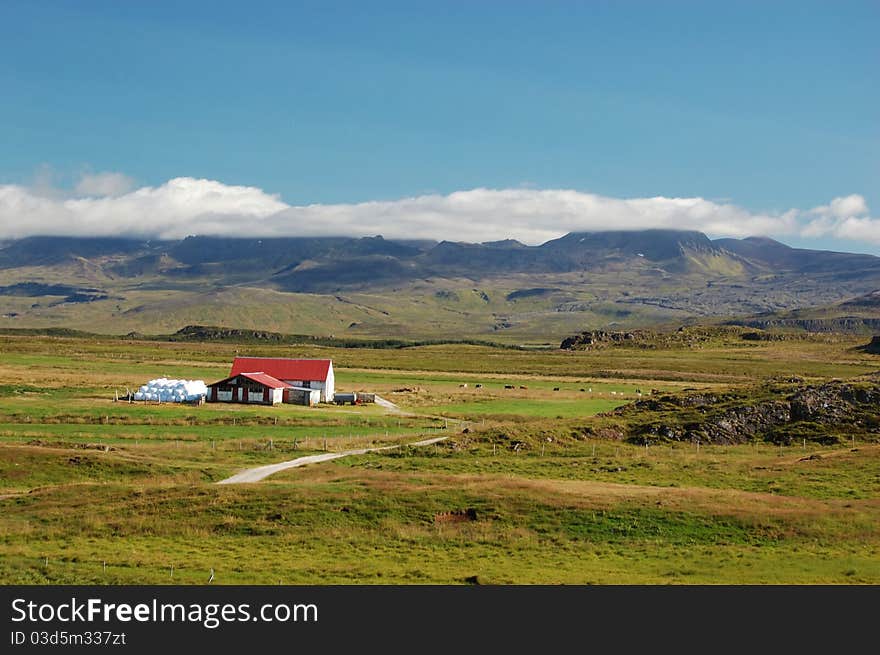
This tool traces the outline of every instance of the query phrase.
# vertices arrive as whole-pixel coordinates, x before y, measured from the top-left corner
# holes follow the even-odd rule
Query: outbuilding
[[[207,402],[223,402],[273,405],[283,403],[285,390],[291,386],[263,372],[248,372],[236,374],[207,386]]]
[[[315,389],[300,387],[287,387],[283,393],[283,402],[293,404],[303,405],[313,407],[319,403],[321,394],[319,389]]]

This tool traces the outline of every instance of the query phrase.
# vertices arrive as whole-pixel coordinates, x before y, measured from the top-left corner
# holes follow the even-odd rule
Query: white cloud
[[[252,187],[230,186],[214,181],[189,178],[175,178],[158,187],[143,187],[118,196],[58,199],[35,194],[25,187],[14,185],[0,186],[0,238],[16,238],[33,235],[84,236],[106,236],[127,235],[148,237],[173,238],[190,234],[250,234],[249,219],[269,216],[288,207],[276,197]]]
[[[696,229],[717,235],[746,236],[757,233],[788,233],[795,227],[791,216],[753,214],[732,205],[720,205],[698,198],[669,198],[619,199],[567,190],[508,189],[504,190],[475,189],[445,195],[430,195],[383,202],[369,202],[351,205],[318,205],[290,208],[266,221],[261,229],[274,234],[283,234],[296,224],[302,234],[382,234],[387,237],[419,237],[478,242],[513,237],[527,244],[537,244],[572,231],[657,228]]]
[[[573,231],[616,230],[658,228],[701,230],[711,236],[830,236],[880,243],[879,219],[869,218],[865,199],[857,195],[835,198],[827,205],[807,210],[792,209],[785,212],[752,212],[730,203],[696,198],[670,198],[662,197],[621,199],[570,190],[508,189],[475,189],[443,195],[429,194],[389,201],[292,206],[256,187],[233,186],[206,179],[175,178],[160,186],[122,191],[129,178],[116,174],[97,174],[77,191],[91,190],[87,197],[57,198],[17,185],[0,186],[0,239],[37,235],[127,235],[172,239],[194,234],[256,237],[340,235],[360,236],[381,234],[387,238],[428,238],[475,242],[511,238],[534,245]]]
[[[808,211],[809,220],[802,228],[801,235],[810,238],[829,236],[872,243],[880,243],[880,220],[869,217],[869,209],[865,200],[861,195],[853,194],[848,196],[835,198],[827,205],[816,207]]]
[[[880,243],[880,219],[865,217],[848,217],[836,224],[833,234],[837,237],[843,239],[872,243]]]
[[[827,207],[820,207],[813,210],[825,213],[829,213],[835,217],[843,219],[868,213],[868,208],[864,198],[856,194],[835,198],[831,202]]]
[[[84,196],[96,196],[100,197],[109,196],[120,196],[132,190],[135,186],[134,180],[128,176],[117,172],[102,172],[98,173],[87,173],[82,175],[75,188],[75,192],[79,195]]]

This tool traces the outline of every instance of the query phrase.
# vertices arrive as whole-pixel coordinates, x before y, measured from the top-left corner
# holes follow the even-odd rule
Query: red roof
[[[236,373],[225,379],[207,386],[215,386],[227,382],[237,376],[240,376],[246,378],[273,389],[284,388],[288,388],[291,386],[271,376],[261,372],[247,372],[245,373]]]
[[[242,377],[244,377],[274,389],[283,388],[287,388],[291,386],[271,376],[261,372],[256,373],[244,373],[238,374]]]
[[[253,357],[236,357],[231,370],[230,377],[242,373],[256,371],[264,373],[278,380],[313,381],[326,381],[331,365],[331,359],[296,359]]]

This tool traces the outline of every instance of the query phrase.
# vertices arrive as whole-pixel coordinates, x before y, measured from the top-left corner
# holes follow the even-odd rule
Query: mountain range
[[[880,256],[792,248],[767,237],[712,239],[698,231],[648,230],[572,233],[533,247],[511,240],[481,243],[387,240],[380,236],[254,239],[193,236],[176,241],[107,238],[33,237],[0,243],[0,327],[64,327],[111,332],[175,330],[189,324],[209,324],[307,334],[413,337],[468,336],[552,341],[573,330],[681,323],[699,320],[750,320],[819,308],[824,319],[834,314],[880,318],[880,310],[868,295],[880,288]]]

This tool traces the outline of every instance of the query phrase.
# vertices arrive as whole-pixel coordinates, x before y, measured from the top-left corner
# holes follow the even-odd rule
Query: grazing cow
[[[504,389],[513,389],[515,388],[514,385],[505,385]]]
[[[555,387],[554,389],[553,387],[553,391],[559,391],[560,389],[559,387]]]

